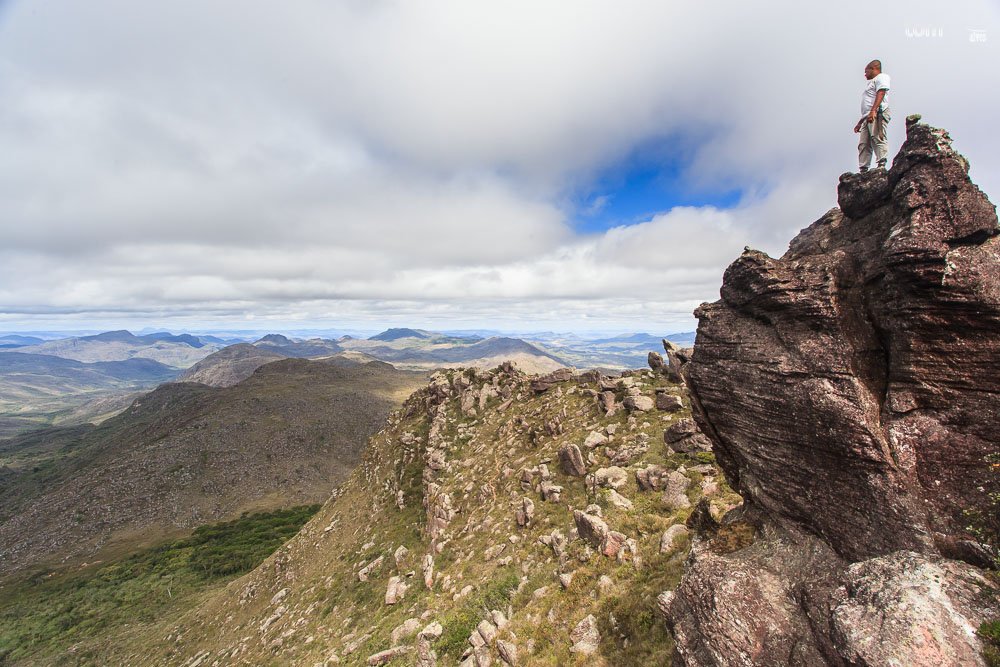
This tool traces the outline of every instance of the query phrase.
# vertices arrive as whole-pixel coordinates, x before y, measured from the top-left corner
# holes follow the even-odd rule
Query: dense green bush
[[[268,514],[245,515],[238,520],[199,527],[187,541],[193,548],[187,565],[205,578],[230,576],[251,570],[300,529],[303,524],[319,509],[320,505],[310,505]]]

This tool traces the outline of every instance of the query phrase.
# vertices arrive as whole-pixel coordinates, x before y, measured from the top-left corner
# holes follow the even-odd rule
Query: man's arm
[[[875,121],[878,112],[885,95],[888,89],[883,88],[878,90],[874,101],[872,107],[867,116],[867,122],[871,123]]]

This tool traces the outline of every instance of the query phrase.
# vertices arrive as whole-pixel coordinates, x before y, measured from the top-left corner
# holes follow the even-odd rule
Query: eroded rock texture
[[[982,661],[973,628],[996,609],[977,566],[989,555],[968,531],[967,509],[990,507],[987,495],[998,483],[985,458],[1000,451],[1000,238],[995,208],[968,177],[968,162],[952,149],[946,132],[909,119],[906,141],[890,170],[840,177],[839,206],[802,231],[779,260],[749,249],[726,270],[720,301],[701,306],[695,352],[684,368],[695,418],[731,483],[745,498],[745,507],[727,521],[754,523],[758,535],[753,545],[724,555],[714,552],[708,539],[696,540],[683,585],[663,604],[677,639],[679,658],[687,665],[816,664],[975,664]],[[905,610],[891,608],[892,600],[905,602]]]

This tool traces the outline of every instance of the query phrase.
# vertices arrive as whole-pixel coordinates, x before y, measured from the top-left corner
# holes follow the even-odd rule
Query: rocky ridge
[[[372,439],[363,462],[302,531],[254,572],[237,581],[176,624],[146,631],[140,644],[118,643],[108,658],[124,664],[137,659],[188,666],[282,664],[518,665],[543,663],[605,665],[665,662],[673,650],[670,635],[656,620],[656,594],[677,582],[688,543],[685,522],[696,506],[718,517],[737,503],[706,451],[675,452],[663,440],[664,431],[690,413],[681,386],[670,382],[661,369],[630,372],[620,378],[565,370],[532,377],[507,364],[487,371],[472,369],[440,371]],[[667,411],[654,406],[657,394],[675,397]]]
[[[661,596],[661,605],[677,640],[677,663],[687,665],[985,665],[977,627],[999,614],[996,584],[982,571],[997,555],[981,536],[997,533],[997,474],[989,459],[1000,451],[995,420],[1000,408],[1000,239],[995,208],[968,178],[968,162],[953,150],[947,132],[907,119],[907,138],[891,169],[840,177],[839,205],[799,234],[779,260],[749,249],[726,270],[720,301],[701,306],[694,354],[682,370],[692,395],[694,419],[707,436],[728,480],[746,501],[719,524],[707,520],[699,527],[680,588]],[[716,539],[720,530],[741,531],[749,538],[727,548]]]

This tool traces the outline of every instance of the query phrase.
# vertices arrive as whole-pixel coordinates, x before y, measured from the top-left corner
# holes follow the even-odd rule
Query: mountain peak
[[[141,339],[127,330],[114,330],[90,336],[83,336],[78,340],[108,342],[141,343]]]
[[[375,340],[387,342],[403,338],[415,338],[426,339],[432,337],[428,332],[407,328],[390,328],[383,332],[369,338],[369,340]]]
[[[279,334],[267,334],[255,342],[257,343],[265,343],[270,344],[283,345],[293,343],[290,339],[283,335]]]

